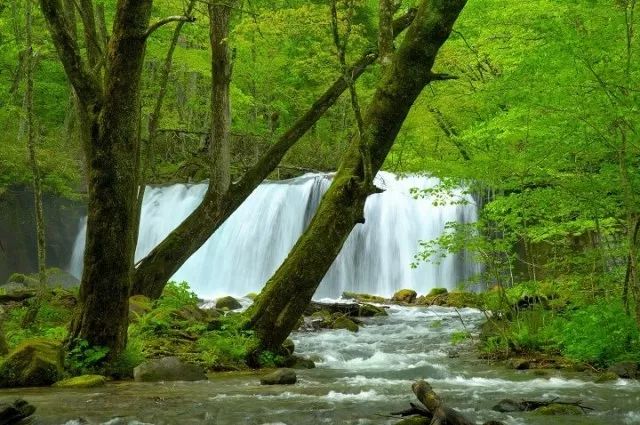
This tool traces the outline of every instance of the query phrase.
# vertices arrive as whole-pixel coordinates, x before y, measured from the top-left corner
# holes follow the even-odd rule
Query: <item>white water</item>
[[[389,296],[398,289],[410,288],[424,294],[434,287],[452,288],[476,272],[476,264],[463,256],[449,256],[438,264],[424,264],[413,270],[410,265],[419,248],[418,241],[432,239],[441,234],[446,223],[452,221],[470,222],[477,218],[474,204],[434,206],[431,199],[414,199],[409,189],[432,187],[438,183],[437,179],[413,176],[398,180],[393,174],[382,172],[376,177],[376,185],[385,189],[384,193],[370,196],[365,207],[365,224],[356,226],[316,293],[317,297],[338,297],[344,290]],[[224,295],[241,296],[250,292],[258,292],[284,259],[310,221],[321,199],[331,182],[329,175],[309,174],[295,179],[279,182],[267,182],[259,186],[221,228],[180,269],[172,278],[176,281],[187,281],[200,297],[209,299]],[[145,256],[200,203],[206,190],[206,184],[178,184],[164,187],[147,187],[143,203],[139,240],[136,252],[136,261]],[[74,247],[69,271],[77,277],[81,275],[86,226],[83,220]]]

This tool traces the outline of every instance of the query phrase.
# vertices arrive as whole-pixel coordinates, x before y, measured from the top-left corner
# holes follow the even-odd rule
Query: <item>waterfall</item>
[[[399,289],[410,288],[424,294],[434,287],[455,288],[456,284],[477,272],[477,266],[463,255],[450,255],[437,264],[425,263],[414,269],[410,267],[418,248],[418,241],[432,239],[441,234],[446,223],[451,221],[472,222],[477,217],[475,204],[434,206],[431,199],[413,199],[410,189],[433,187],[439,182],[434,178],[411,176],[399,179],[391,173],[380,172],[375,183],[385,192],[368,197],[365,207],[365,224],[358,224],[345,243],[344,247],[320,285],[315,296],[337,298],[344,291],[350,291],[389,296]],[[331,174],[308,174],[288,181],[269,181],[260,185],[218,230],[173,276],[173,281],[187,281],[200,298],[211,299],[223,295],[242,296],[250,292],[258,292],[281,263],[311,220],[322,196],[331,183]],[[144,194],[136,261],[144,257],[201,202],[207,187],[206,183],[148,187]],[[69,270],[79,278],[82,272],[82,257],[86,235],[86,219],[82,220],[74,247]]]

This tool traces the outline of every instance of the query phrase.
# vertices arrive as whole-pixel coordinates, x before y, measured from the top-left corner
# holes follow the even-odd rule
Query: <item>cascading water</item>
[[[356,226],[316,293],[316,297],[338,298],[344,290],[388,296],[398,289],[411,288],[422,294],[437,286],[451,288],[477,271],[477,265],[463,255],[450,255],[438,264],[423,264],[413,270],[410,265],[418,248],[418,241],[432,239],[441,234],[446,223],[451,221],[470,222],[476,219],[475,204],[434,206],[431,199],[414,199],[410,192],[412,188],[434,187],[438,179],[413,176],[399,179],[391,173],[381,172],[376,178],[376,185],[384,189],[383,193],[369,196],[365,208],[365,224]],[[324,174],[309,174],[282,182],[266,182],[259,186],[243,204],[197,252],[173,276],[174,281],[187,281],[200,297],[209,299],[224,295],[242,296],[250,292],[258,292],[285,258],[310,221],[324,193],[331,183],[331,176]],[[148,187],[144,195],[136,261],[145,256],[200,203],[206,190],[206,184],[177,184],[169,186]],[[71,273],[80,278],[86,233],[86,220],[82,221],[69,268]]]

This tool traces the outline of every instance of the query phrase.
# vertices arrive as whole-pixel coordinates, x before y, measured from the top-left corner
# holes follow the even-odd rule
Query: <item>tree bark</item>
[[[152,4],[151,0],[128,1],[118,0],[112,34],[106,49],[104,82],[86,65],[63,11],[61,0],[40,0],[40,4],[60,60],[78,98],[84,148],[88,169],[88,204],[87,237],[78,308],[70,326],[69,342],[72,346],[79,340],[86,340],[90,345],[110,348],[108,359],[116,358],[126,344],[128,317],[128,299],[131,279],[133,254],[135,247],[135,206],[139,159],[138,126],[140,106],[140,81],[145,49],[145,35],[148,27]],[[91,36],[96,28],[94,20]]]
[[[357,136],[352,142],[329,189],[325,195],[309,227],[299,239],[287,258],[269,281],[251,309],[249,325],[255,332],[260,341],[260,349],[276,350],[287,337],[308,305],[320,282],[338,254],[344,242],[355,225],[364,221],[363,212],[365,201],[373,189],[364,182],[365,166],[360,150],[360,141]],[[450,34],[453,25],[467,0],[422,0],[417,14],[396,54],[380,82],[364,118],[365,133],[371,150],[371,168],[374,173],[379,171],[412,105],[425,86],[435,78],[432,69],[437,53]]]
[[[159,297],[166,283],[190,256],[194,254],[242,203],[268,176],[278,165],[287,152],[322,116],[337,100],[349,86],[341,75],[311,107],[308,111],[293,124],[243,176],[237,183],[233,183],[223,196],[218,208],[216,199],[209,190],[200,205],[169,235],[144,258],[137,265],[133,279],[132,294],[141,294],[154,299]],[[349,71],[355,81],[378,56],[374,53],[367,53]],[[416,14],[416,10],[412,9],[403,16],[394,21],[394,34],[400,34],[410,25]]]
[[[36,231],[36,245],[39,285],[38,296],[31,300],[29,307],[22,321],[22,326],[26,328],[32,325],[37,316],[47,290],[46,259],[45,234],[45,227],[42,194],[42,181],[37,159],[36,132],[33,107],[34,101],[33,97],[34,73],[32,32],[32,7],[31,0],[26,0],[26,90],[25,94],[27,135],[27,144],[32,175],[34,194],[34,203]]]

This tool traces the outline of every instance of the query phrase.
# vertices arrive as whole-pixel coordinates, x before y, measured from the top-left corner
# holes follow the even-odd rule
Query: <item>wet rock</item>
[[[409,289],[403,289],[398,291],[392,296],[392,301],[411,304],[415,302],[417,295],[416,291]]]
[[[369,304],[360,304],[359,307],[358,314],[357,312],[358,317],[372,317],[389,316],[385,308],[379,307]]]
[[[525,410],[523,406],[520,402],[515,401],[511,399],[503,399],[493,406],[492,410],[499,412],[506,413],[513,412],[517,412]]]
[[[443,295],[448,294],[448,290],[445,288],[439,288],[435,287],[437,288],[432,288],[428,294],[425,296],[430,297],[434,297]]]
[[[533,412],[540,415],[582,415],[583,413],[582,409],[575,405],[565,404],[551,403],[551,404],[537,408]]]
[[[366,303],[383,303],[387,301],[382,297],[368,294],[351,292],[342,292],[342,299],[350,299]]]
[[[15,387],[48,386],[59,380],[62,376],[63,370],[63,353],[60,345],[46,340],[28,340],[19,345],[13,352],[9,354],[5,360],[0,366],[0,387]]]
[[[204,369],[197,365],[183,362],[175,357],[166,357],[159,359],[146,361],[134,368],[134,380],[138,382],[175,381],[198,381],[207,379]]]
[[[358,332],[359,328],[357,324],[352,320],[347,317],[343,316],[339,317],[333,321],[332,326],[331,324],[332,329],[344,329],[348,330],[352,332]]]
[[[312,369],[316,367],[315,363],[313,360],[301,357],[296,356],[292,356],[293,362],[289,367],[295,369]]]
[[[254,300],[258,297],[258,294],[253,292],[246,294],[244,298],[245,298],[249,299],[253,301]]]
[[[530,369],[531,365],[531,363],[528,359],[520,358],[514,358],[509,360],[508,364],[510,368],[518,370],[526,370]]]
[[[616,381],[620,378],[619,377],[615,372],[609,371],[607,371],[599,375],[595,381],[597,383],[603,383],[607,382]]]
[[[260,380],[261,385],[289,385],[297,383],[297,376],[294,370],[286,368],[282,368],[264,376]]]
[[[292,355],[294,353],[295,349],[295,345],[293,341],[289,338],[287,338],[282,345],[282,349],[284,354],[288,356]]]
[[[640,377],[640,371],[639,373],[638,363],[630,361],[626,361],[624,362],[620,362],[613,365],[608,368],[608,372],[613,372],[619,377],[625,379],[635,379]]]
[[[67,388],[91,388],[104,386],[106,383],[106,378],[101,375],[83,375],[59,381],[53,384],[54,387]]]
[[[31,416],[35,412],[36,408],[23,399],[18,399],[11,403],[0,402],[0,424],[2,425],[25,424],[30,422],[24,420]]]
[[[215,306],[217,309],[221,309],[236,310],[241,308],[242,306],[236,299],[230,296],[226,296],[218,299]]]

